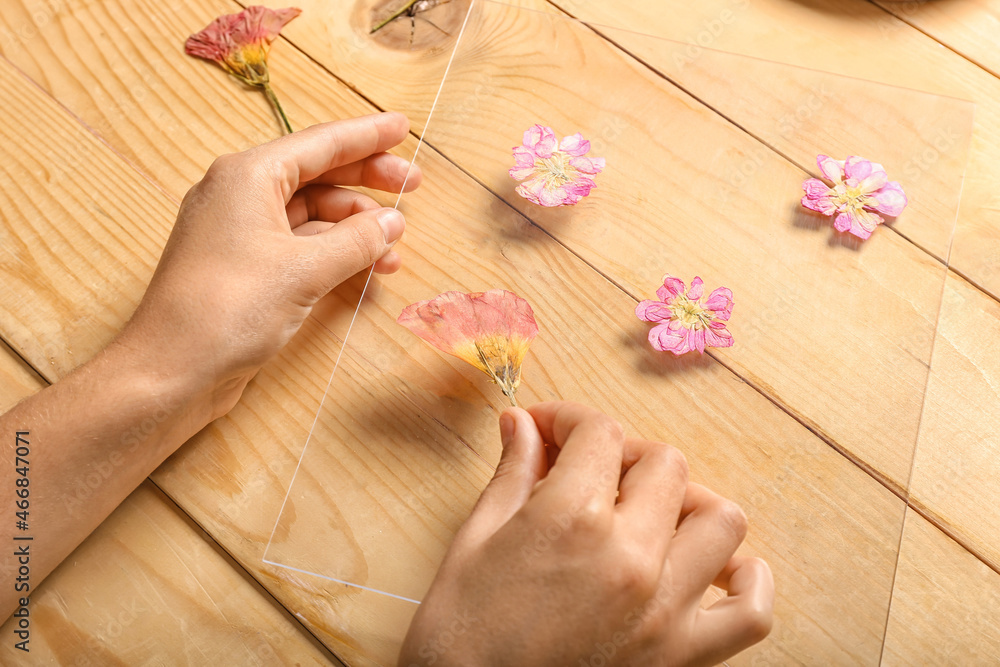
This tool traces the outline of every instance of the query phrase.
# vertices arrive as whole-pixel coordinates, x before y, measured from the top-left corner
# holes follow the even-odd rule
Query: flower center
[[[866,206],[870,206],[875,203],[873,198],[871,197],[858,186],[851,187],[844,184],[839,184],[834,189],[835,194],[834,202],[839,212],[857,212],[861,210]]]
[[[558,150],[553,152],[552,156],[548,158],[540,158],[541,166],[544,172],[545,177],[548,182],[557,186],[562,185],[574,179],[577,170],[570,165],[566,154]]]
[[[669,307],[674,317],[685,327],[689,329],[703,329],[708,328],[710,324],[714,319],[713,312],[703,307],[700,301],[692,301],[685,295],[682,294],[677,296]]]

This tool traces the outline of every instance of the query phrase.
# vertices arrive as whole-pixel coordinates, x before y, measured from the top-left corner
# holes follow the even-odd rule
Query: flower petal
[[[822,180],[815,178],[810,178],[803,182],[802,186],[805,193],[805,196],[811,200],[815,200],[829,195],[833,192]]]
[[[863,158],[856,156],[849,156],[844,162],[843,170],[847,179],[855,179],[860,182],[872,174],[873,170],[871,162]]]
[[[855,225],[853,212],[842,212],[837,215],[834,222],[835,229],[840,232],[847,232]]]
[[[684,293],[686,287],[684,282],[678,278],[667,275],[663,279],[663,286],[658,289],[656,293],[661,300],[668,303],[677,296]]]
[[[839,183],[843,180],[844,172],[844,162],[835,160],[825,155],[817,155],[817,163],[823,175],[835,183]]]
[[[574,204],[579,201],[579,197],[570,192],[563,185],[555,188],[542,187],[537,193],[540,205],[548,207],[555,207]]]
[[[863,209],[855,212],[849,211],[839,214],[835,220],[834,226],[838,231],[847,232],[863,240],[869,239],[872,232],[883,219],[878,215]]]
[[[874,209],[883,214],[891,217],[895,217],[901,214],[903,210],[908,204],[908,200],[903,190],[898,182],[889,182],[880,190],[871,195],[878,202]]]
[[[689,330],[683,329],[671,329],[669,325],[663,324],[652,328],[649,333],[648,337],[649,341],[653,348],[662,351],[669,351],[678,356],[691,350],[691,342],[688,338],[688,334]]]
[[[485,292],[464,293],[453,291],[444,293],[433,299],[412,304],[404,309],[396,321],[430,344],[469,363],[487,374],[504,389],[505,394],[512,397],[520,381],[520,368],[531,342],[537,334],[538,329],[531,307],[524,299],[509,291],[496,289]]]
[[[887,184],[888,180],[888,177],[884,171],[873,171],[871,174],[859,182],[858,187],[862,193],[873,193],[877,191]]]
[[[524,133],[523,141],[523,145],[539,157],[546,158],[551,157],[553,152],[556,148],[557,144],[554,132],[551,128],[539,124],[538,123]]]
[[[636,306],[635,313],[638,318],[644,321],[653,322],[662,322],[671,319],[672,313],[662,301],[647,300],[643,300]]]
[[[884,222],[883,218],[875,213],[862,209],[854,216],[854,221],[857,225],[858,229],[852,228],[850,231],[861,238],[867,239],[880,223]]]
[[[589,141],[583,138],[583,134],[578,133],[564,137],[559,144],[559,150],[571,156],[582,156],[589,152],[591,145]]]
[[[722,320],[729,320],[734,304],[732,291],[728,288],[724,287],[719,287],[713,291],[705,302],[704,307],[714,312],[717,319]]]
[[[570,166],[583,173],[594,175],[599,173],[604,169],[605,163],[605,158],[574,157],[569,160]]]
[[[724,347],[729,347],[733,345],[734,340],[731,334],[727,329],[712,327],[704,331],[706,346],[719,348]]]
[[[249,76],[253,72],[243,72],[244,68],[252,65],[266,55],[268,46],[277,37],[284,26],[301,13],[300,9],[294,7],[275,10],[260,6],[252,6],[238,13],[220,16],[201,31],[190,36],[185,44],[185,52],[190,55],[215,61],[239,76]],[[230,58],[235,52],[244,50],[251,47],[262,49],[261,55],[254,55],[246,66],[241,65],[242,58]]]
[[[702,278],[696,276],[692,281],[690,289],[687,294],[687,297],[693,301],[700,299],[704,290]]]

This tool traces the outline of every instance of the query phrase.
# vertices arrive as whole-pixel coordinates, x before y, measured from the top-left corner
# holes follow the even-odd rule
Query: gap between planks
[[[917,513],[989,568],[1000,576],[1000,564],[992,563],[974,549],[935,514],[928,509],[911,501],[907,492],[852,455],[828,437],[792,413],[761,387],[745,378],[710,352],[709,356],[737,378],[752,388],[775,406],[866,473]],[[589,23],[583,24],[614,47],[746,134],[781,158],[805,172],[809,171],[763,139],[758,137],[735,121],[601,32]],[[103,136],[63,103],[47,91],[5,56],[0,56],[27,81],[51,100],[110,151],[175,204],[180,204],[179,200],[164,189],[157,180],[107,142]],[[289,612],[306,636],[327,650],[334,659],[339,661],[335,653],[320,640],[244,566],[231,554],[172,497],[152,479],[148,479],[186,519],[196,526],[218,552],[225,554],[228,560],[281,607]],[[428,142],[424,142],[436,153],[570,253],[630,298],[638,302],[638,298],[602,271],[588,262],[547,230],[515,209],[508,201],[488,188],[465,169]],[[382,107],[355,86],[344,80],[292,40],[282,34],[281,38],[322,70],[375,109],[385,111]],[[961,272],[948,266],[948,262],[938,257],[897,230],[889,227],[896,233],[928,256],[963,278],[986,296],[999,302],[1000,300]],[[996,76],[980,64],[881,6],[875,4],[883,11],[991,75]],[[12,352],[50,385],[52,380],[0,334],[0,340],[4,340]],[[558,12],[572,19],[578,20],[551,0],[547,0]],[[419,136],[411,130],[410,134],[419,140]],[[245,2],[236,2],[239,6],[246,7]]]
[[[891,8],[883,6],[876,0],[866,0],[868,2],[924,36],[991,75],[1000,79],[1000,75],[988,67],[972,58],[956,48],[942,41],[932,34],[916,25],[906,18],[907,8],[916,4],[912,1],[900,4],[900,10],[894,11],[895,7]]]

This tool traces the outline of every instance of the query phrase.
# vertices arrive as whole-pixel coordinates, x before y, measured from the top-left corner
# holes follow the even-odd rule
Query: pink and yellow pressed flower
[[[892,217],[898,216],[909,202],[898,181],[889,181],[883,165],[852,155],[842,162],[823,155],[818,155],[817,160],[818,166],[825,177],[834,183],[832,188],[819,179],[811,178],[803,183],[804,195],[801,202],[803,206],[827,216],[836,216],[834,226],[839,232],[848,232],[862,239],[868,239],[877,226],[885,221],[878,213]]]
[[[663,278],[663,286],[656,291],[659,301],[651,300],[640,301],[635,310],[636,316],[641,320],[658,323],[649,332],[649,342],[656,350],[673,352],[677,356],[693,350],[703,353],[706,347],[730,347],[734,342],[731,334],[726,328],[726,323],[729,319],[734,305],[732,290],[719,286],[703,301],[703,280],[699,277],[694,277],[690,289],[685,293],[685,283],[679,279],[668,275]]]
[[[522,145],[512,148],[516,165],[509,170],[510,176],[521,183],[515,190],[518,194],[534,204],[549,207],[573,205],[588,195],[596,185],[593,177],[605,168],[605,159],[585,157],[590,150],[590,142],[579,133],[557,140],[551,128],[537,124],[524,133]]]
[[[522,298],[511,292],[499,288],[484,292],[464,293],[456,291],[446,292],[430,300],[411,304],[404,309],[396,321],[439,350],[462,359],[488,375],[510,400],[512,405],[516,405],[515,394],[521,380],[521,367],[530,344],[539,331],[531,306]]]
[[[190,36],[185,43],[185,52],[189,55],[206,59],[217,63],[230,74],[248,85],[261,88],[277,110],[288,132],[292,131],[287,118],[270,85],[267,57],[270,46],[285,25],[300,14],[301,10],[293,7],[275,10],[260,6],[251,6],[239,13],[220,16],[200,32]]]

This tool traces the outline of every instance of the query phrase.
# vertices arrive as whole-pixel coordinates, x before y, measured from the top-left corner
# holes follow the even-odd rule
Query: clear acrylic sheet
[[[905,488],[919,421],[951,238],[957,215],[974,108],[969,102],[706,49],[694,61],[678,61],[675,42],[507,5],[479,0],[472,5],[424,134],[418,162],[425,168],[437,152],[432,178],[453,179],[455,200],[422,201],[407,211],[409,226],[400,250],[407,266],[398,275],[371,279],[264,554],[268,563],[419,602],[457,529],[467,517],[500,456],[496,418],[506,400],[485,375],[431,348],[394,322],[405,305],[451,290],[511,289],[532,303],[541,331],[526,361],[520,401],[571,399],[596,404],[612,413],[682,385],[684,374],[725,370],[759,389],[828,443],[864,464],[889,487]],[[882,163],[909,195],[909,208],[865,243],[833,231],[831,221],[800,208],[801,181],[817,174],[817,153],[843,158],[857,154]],[[734,289],[733,347],[678,359],[650,350],[644,339],[649,326],[632,315],[636,299],[651,298],[665,273]],[[559,137],[581,131],[607,165],[591,195],[575,206],[548,210],[530,204],[514,193],[511,149],[533,123],[549,125]],[[640,368],[646,386],[617,386],[615,362]],[[710,403],[711,395],[690,397],[691,402]]]

